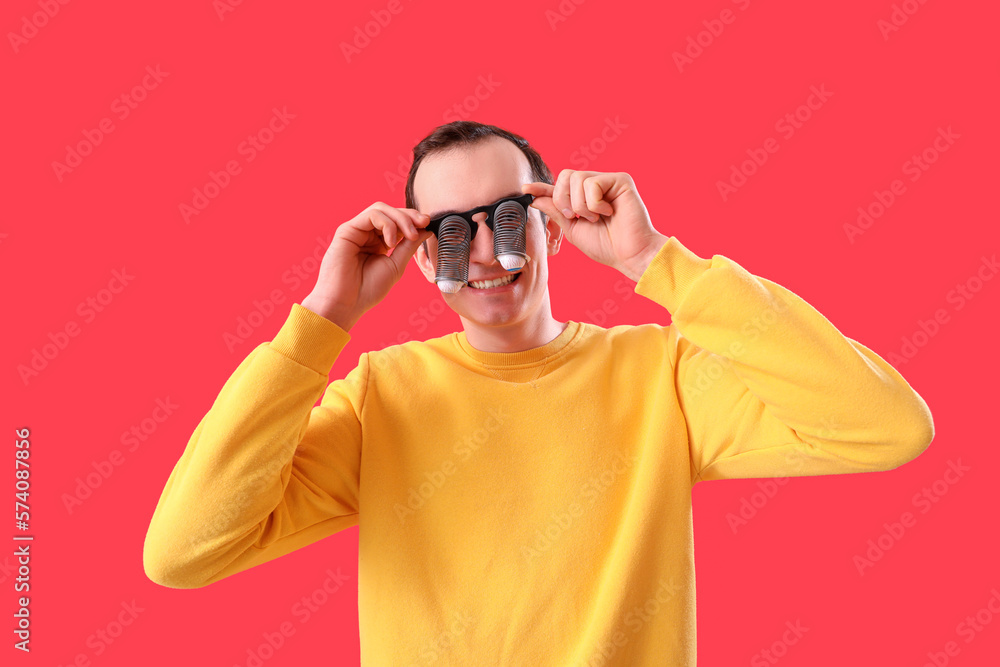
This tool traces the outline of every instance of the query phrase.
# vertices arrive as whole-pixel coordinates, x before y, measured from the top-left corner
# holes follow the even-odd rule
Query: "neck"
[[[533,317],[508,324],[496,325],[484,325],[461,317],[467,342],[475,349],[485,352],[518,352],[540,347],[550,342],[566,329],[568,322],[560,322],[552,317],[550,309],[546,303]]]

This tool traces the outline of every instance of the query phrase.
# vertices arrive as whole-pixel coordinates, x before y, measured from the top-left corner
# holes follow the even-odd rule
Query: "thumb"
[[[423,242],[434,233],[428,232],[419,229],[420,233],[415,241],[404,236],[391,251],[388,257],[394,264],[398,275],[402,275],[409,261]]]
[[[554,209],[554,205],[550,196],[536,196],[529,206],[539,210],[547,216],[554,219],[558,222],[563,219],[560,213]]]
[[[561,212],[556,209],[550,196],[536,196],[530,206],[536,208],[546,215],[549,219],[554,220],[568,237],[572,229],[575,225],[576,221],[566,219]]]

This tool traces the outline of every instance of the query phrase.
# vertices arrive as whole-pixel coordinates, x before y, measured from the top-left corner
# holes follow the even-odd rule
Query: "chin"
[[[481,309],[473,309],[474,312],[470,312],[463,314],[466,319],[485,326],[499,326],[511,324],[521,319],[521,314],[520,310],[512,312],[509,310],[483,308]]]
[[[505,326],[524,319],[524,308],[522,303],[504,306],[482,304],[476,305],[465,302],[458,308],[453,308],[465,319],[483,326]]]

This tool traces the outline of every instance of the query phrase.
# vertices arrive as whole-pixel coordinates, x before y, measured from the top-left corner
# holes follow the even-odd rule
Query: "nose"
[[[488,265],[498,263],[494,255],[494,247],[493,232],[485,222],[488,216],[487,212],[481,212],[473,216],[473,220],[478,226],[476,230],[476,235],[472,242],[472,246],[470,250],[470,263],[478,263],[484,265]]]

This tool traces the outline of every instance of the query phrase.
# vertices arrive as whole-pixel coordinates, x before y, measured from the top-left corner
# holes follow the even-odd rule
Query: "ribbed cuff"
[[[712,260],[700,257],[683,245],[672,235],[654,256],[636,284],[635,292],[650,299],[666,308],[670,313],[674,313],[683,301],[696,279],[712,266]]]
[[[340,353],[351,338],[350,334],[335,323],[297,303],[293,303],[288,317],[269,345],[273,349],[283,355],[323,375],[329,375],[333,365]]]

